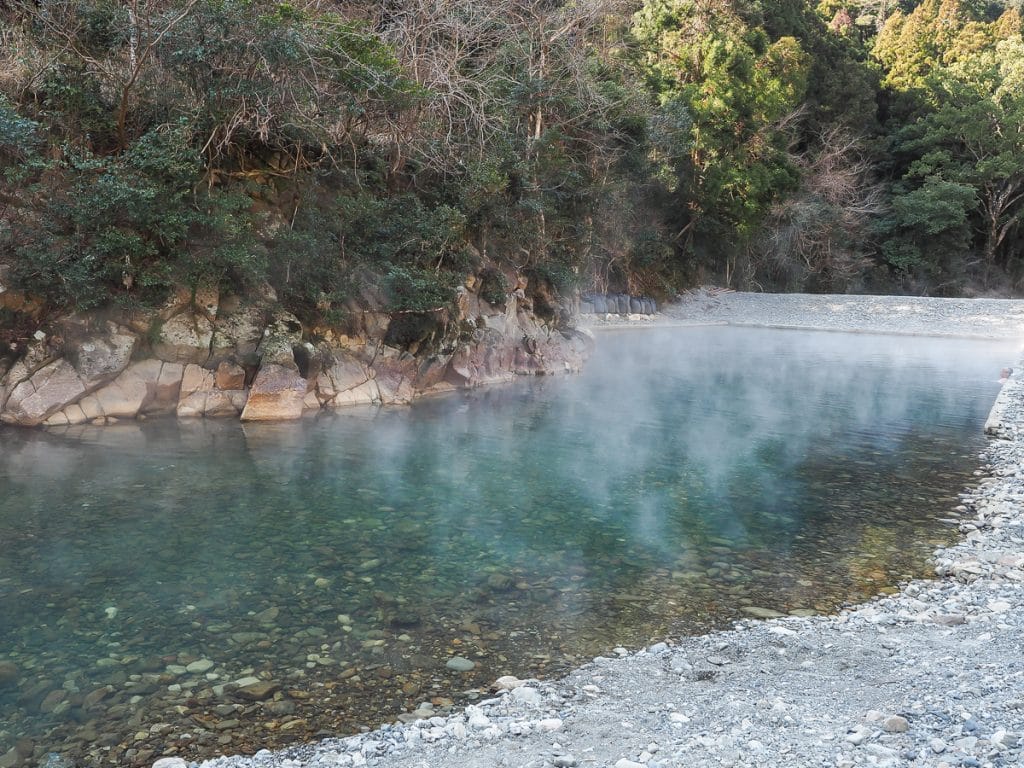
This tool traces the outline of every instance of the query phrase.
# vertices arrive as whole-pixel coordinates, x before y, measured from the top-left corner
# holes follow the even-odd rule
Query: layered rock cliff
[[[278,305],[272,291],[256,299],[220,295],[216,290],[181,291],[158,310],[65,316],[16,344],[0,362],[0,420],[8,424],[56,426],[174,414],[179,418],[230,417],[253,421],[297,419],[310,412],[353,405],[409,403],[422,395],[512,380],[516,375],[543,375],[578,371],[593,347],[589,333],[573,328],[576,306],[557,298],[544,282],[516,275],[501,305],[491,304],[480,295],[480,278],[471,274],[459,290],[455,307],[392,314],[375,308],[353,310],[342,327],[308,327]],[[10,313],[25,311],[24,298],[0,293],[0,306]]]

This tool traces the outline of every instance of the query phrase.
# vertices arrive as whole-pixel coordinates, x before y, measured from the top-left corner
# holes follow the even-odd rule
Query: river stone
[[[54,413],[77,400],[86,392],[86,388],[74,368],[67,360],[59,359],[36,371],[29,379],[18,384],[9,395],[4,410],[0,417],[5,423],[12,423],[24,426],[37,426]]]
[[[214,667],[214,662],[207,659],[201,659],[187,664],[186,667],[186,672],[193,674],[201,674],[208,671]]]
[[[165,757],[157,760],[153,763],[152,768],[188,768],[188,764],[184,759],[177,757]]]
[[[492,689],[497,691],[506,690],[513,690],[524,685],[526,682],[512,675],[506,675],[498,678],[492,685]]]
[[[781,612],[766,608],[757,606],[742,606],[741,611],[757,618],[765,619],[769,619],[781,617],[785,615]]]
[[[47,694],[43,699],[39,706],[39,711],[44,714],[52,713],[61,702],[66,698],[67,692],[62,689],[56,689]]]
[[[236,693],[239,697],[251,701],[263,701],[272,697],[282,687],[278,683],[271,681],[259,681],[259,682],[248,685],[238,689]]]
[[[902,733],[909,730],[909,721],[904,717],[897,715],[892,715],[884,720],[882,724],[885,731],[891,733]]]
[[[475,662],[459,656],[455,656],[446,661],[446,668],[462,673],[472,671],[476,666]]]
[[[242,421],[258,421],[291,420],[299,419],[302,415],[307,388],[307,381],[292,367],[273,363],[262,365],[251,388],[247,402],[241,416]]]
[[[0,660],[0,689],[8,688],[17,686],[20,677],[19,668],[13,662],[6,660]]]

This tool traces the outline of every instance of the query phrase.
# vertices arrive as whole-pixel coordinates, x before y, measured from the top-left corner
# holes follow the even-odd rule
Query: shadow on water
[[[995,378],[1016,350],[1004,343],[713,328],[607,334],[583,376],[523,381],[510,387],[421,402],[410,409],[353,409],[294,425],[157,421],[50,432],[4,431],[0,471],[0,752],[18,747],[29,763],[54,750],[88,765],[141,765],[162,754],[208,756],[357,730],[432,699],[439,707],[502,674],[553,675],[614,646],[723,626],[740,616],[829,611],[926,572],[929,553],[954,535],[947,518],[983,444],[981,425],[999,387]],[[274,683],[266,698],[239,695],[230,682],[254,676]],[[476,662],[474,671],[458,674],[444,665],[455,654]]]

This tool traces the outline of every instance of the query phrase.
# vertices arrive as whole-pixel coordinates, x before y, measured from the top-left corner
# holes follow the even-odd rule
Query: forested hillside
[[[234,291],[275,289],[279,300],[305,320],[332,323],[369,302],[393,310],[421,310],[449,304],[467,272],[481,273],[496,304],[510,288],[506,274],[529,274],[563,292],[620,290],[663,297],[698,282],[778,290],[1017,294],[1024,278],[1024,46],[1020,9],[1006,2],[975,0],[823,0],[818,7],[796,0],[354,0],[334,3],[323,0],[0,0],[0,281],[57,310],[158,304],[172,287],[215,283]]]

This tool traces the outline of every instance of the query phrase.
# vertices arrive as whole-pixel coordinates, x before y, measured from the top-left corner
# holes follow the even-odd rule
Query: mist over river
[[[958,494],[971,480],[1001,369],[1017,360],[1015,343],[713,327],[604,332],[585,373],[422,401],[410,408],[356,408],[290,424],[163,420],[48,431],[2,430],[0,440],[0,756],[27,738],[32,761],[56,751],[87,765],[141,765],[175,752],[189,758],[241,752],[374,726],[431,699],[439,710],[503,674],[553,676],[611,648],[724,626],[739,617],[829,611],[927,573],[930,551],[956,536],[951,519]]]

